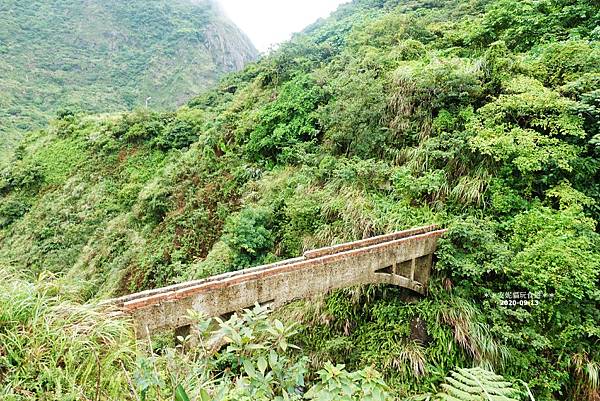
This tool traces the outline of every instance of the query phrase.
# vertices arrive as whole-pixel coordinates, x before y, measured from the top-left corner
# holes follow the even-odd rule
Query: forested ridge
[[[230,21],[211,0],[88,1],[70,0],[36,0],[28,1],[4,0],[0,5],[0,90],[3,95],[0,101],[0,163],[4,160],[23,132],[44,127],[52,116],[64,109],[78,109],[90,112],[111,112],[131,110],[146,105],[146,98],[150,108],[175,108],[214,84],[222,73],[241,69],[245,63],[257,58],[257,51],[243,33]]]
[[[216,85],[174,112],[139,111],[98,115],[66,109],[44,129],[27,135],[0,176],[0,396],[8,400],[40,399],[223,400],[600,400],[600,179],[600,8],[595,0],[506,0],[442,1],[354,0],[241,71],[227,75]],[[154,338],[151,344],[133,339],[131,325],[94,305],[105,298],[298,256],[304,250],[433,223],[450,229],[438,248],[435,270],[427,297],[417,297],[406,290],[377,286],[341,290],[317,300],[296,302],[269,315],[260,306],[223,322],[195,315],[198,331],[207,341],[213,328],[219,328],[228,344],[215,354],[201,345],[176,346],[170,337]]]

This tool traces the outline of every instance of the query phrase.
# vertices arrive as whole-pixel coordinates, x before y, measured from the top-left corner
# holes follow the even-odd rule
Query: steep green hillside
[[[600,395],[600,239],[597,223],[600,218],[600,49],[599,10],[593,0],[539,0],[436,1],[356,0],[314,25],[269,56],[222,80],[216,89],[203,93],[175,112],[142,111],[120,114],[63,113],[45,129],[28,135],[0,180],[0,283],[0,345],[0,393],[8,399],[27,399],[27,393],[50,399],[170,399],[180,384],[198,399],[241,400],[304,399],[329,400],[438,399],[470,377],[472,388],[459,387],[473,399],[487,400],[477,383],[504,388],[501,378],[478,370],[462,371],[444,387],[445,377],[454,369],[475,366],[494,370],[515,384],[521,396],[506,392],[508,399],[530,400],[528,388],[537,401],[566,400],[596,401]],[[279,316],[287,322],[300,322],[298,333],[250,314],[225,326],[233,345],[213,358],[199,352],[188,358],[167,347],[146,359],[142,343],[137,350],[115,321],[101,317],[96,325],[89,323],[95,309],[74,304],[297,256],[302,250],[436,222],[450,229],[438,253],[437,270],[426,299],[384,286],[340,291],[320,301],[289,305]],[[91,341],[88,352],[67,352],[60,348],[82,326],[96,337],[74,336],[82,342]],[[536,305],[505,303],[521,293]],[[262,331],[273,354],[252,343],[263,339]],[[294,354],[287,348],[287,338],[303,348]],[[426,327],[425,333],[413,335],[414,321]],[[357,371],[350,374],[327,360]]]
[[[227,20],[211,0],[153,0],[147,1],[89,0],[36,0],[30,1],[6,0],[0,6],[0,151],[24,131],[41,127],[63,107],[73,107],[95,112],[128,110],[145,105],[146,98],[151,97],[149,104],[152,108],[174,108],[210,86],[222,73],[241,69],[245,63],[256,58],[257,52],[246,36]]]

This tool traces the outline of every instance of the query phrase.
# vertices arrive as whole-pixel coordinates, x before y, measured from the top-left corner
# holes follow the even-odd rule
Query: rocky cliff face
[[[0,159],[4,148],[23,132],[41,127],[61,108],[73,107],[93,112],[104,112],[145,107],[147,98],[150,108],[173,108],[214,83],[222,73],[241,69],[246,62],[256,59],[258,53],[248,38],[226,17],[213,0],[34,0],[26,2],[18,0],[4,0],[0,6],[0,92],[4,95],[0,101]]]
[[[226,15],[216,0],[186,0],[199,7],[208,7],[213,10],[214,19],[207,25],[204,31],[205,45],[212,56],[215,64],[220,68],[228,72],[237,71],[242,69],[247,62],[256,60],[258,56],[258,51],[246,34],[239,29]]]
[[[254,60],[257,56],[257,51],[247,36],[232,23],[226,20],[222,20],[208,25],[205,31],[205,45],[209,52],[213,57],[213,61],[219,68],[228,72],[240,70],[249,61]]]

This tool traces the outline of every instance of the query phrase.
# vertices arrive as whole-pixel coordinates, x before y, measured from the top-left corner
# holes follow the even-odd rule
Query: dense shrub
[[[225,223],[223,241],[234,251],[233,266],[236,270],[253,265],[260,264],[265,261],[274,244],[274,239],[273,234],[269,229],[272,222],[272,213],[269,209],[252,207],[243,209],[237,214],[230,217]]]
[[[3,198],[0,207],[0,228],[4,228],[8,226],[15,221],[19,219],[29,210],[30,206],[24,199],[17,197],[12,197],[8,198]]]
[[[507,370],[512,376],[517,372],[525,372],[525,366],[534,365],[539,369],[526,373],[540,399],[551,399],[553,392],[566,388],[575,388],[575,378],[554,369],[552,363],[558,364],[563,372],[570,368],[569,361],[562,360],[558,354],[543,355],[553,349],[577,355],[594,347],[599,333],[594,323],[600,316],[597,306],[600,271],[598,253],[600,237],[595,231],[595,222],[584,216],[579,208],[569,207],[560,211],[538,206],[518,215],[507,224],[469,219],[453,226],[441,249],[439,264],[461,293],[473,295],[484,305],[492,327],[513,351],[514,362]],[[536,304],[501,306],[506,294],[525,293],[525,301]],[[589,388],[594,383],[586,382],[585,387]]]
[[[174,120],[166,125],[163,131],[157,135],[153,142],[154,145],[163,150],[173,149],[171,148],[180,149],[185,148],[197,141],[200,133],[201,126],[203,122],[201,114],[197,111],[180,111]]]
[[[274,101],[266,105],[256,116],[256,124],[246,139],[240,139],[246,143],[245,148],[249,156],[254,160],[266,159],[271,160],[277,159],[277,155],[285,149],[291,147],[299,142],[305,142],[316,140],[319,133],[315,111],[324,98],[323,91],[310,76],[302,74],[295,77],[281,87]]]

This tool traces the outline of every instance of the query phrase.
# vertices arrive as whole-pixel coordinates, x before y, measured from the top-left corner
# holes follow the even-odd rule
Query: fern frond
[[[481,368],[471,368],[469,369],[459,368],[446,377],[446,383],[441,385],[442,391],[436,396],[438,400],[447,401],[520,401],[520,392],[513,388],[511,383],[505,380],[503,377],[492,372]]]

